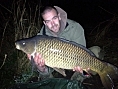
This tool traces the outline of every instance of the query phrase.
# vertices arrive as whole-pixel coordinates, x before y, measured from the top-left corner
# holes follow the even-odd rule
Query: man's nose
[[[51,24],[53,27],[54,25],[54,21],[52,19]]]

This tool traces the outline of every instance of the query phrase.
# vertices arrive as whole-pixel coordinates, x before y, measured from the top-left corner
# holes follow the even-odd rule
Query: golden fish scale
[[[37,48],[37,52],[39,52],[45,60],[45,62],[47,66],[60,68],[67,69],[72,69],[77,66],[80,66],[85,69],[88,68],[89,68],[97,72],[101,71],[104,67],[106,65],[102,62],[96,59],[96,58],[92,56],[91,57],[89,53],[79,47],[63,41],[61,41],[57,39],[43,39],[36,45],[38,45]]]

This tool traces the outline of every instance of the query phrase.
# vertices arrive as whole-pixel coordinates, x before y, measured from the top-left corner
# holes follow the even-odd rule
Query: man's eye
[[[57,19],[59,17],[57,16],[56,16],[52,19]]]
[[[45,21],[45,23],[49,23],[51,21]]]

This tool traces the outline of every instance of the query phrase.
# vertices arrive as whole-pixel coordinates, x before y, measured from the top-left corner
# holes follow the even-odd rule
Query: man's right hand
[[[36,53],[34,59],[34,61],[37,67],[41,72],[45,72],[46,68],[44,59],[42,59],[42,56],[38,53]],[[27,55],[29,59],[30,60],[31,60],[31,56],[32,55],[28,54]]]

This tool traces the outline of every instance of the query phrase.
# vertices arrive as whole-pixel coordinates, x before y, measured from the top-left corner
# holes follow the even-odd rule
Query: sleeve
[[[76,23],[74,27],[73,25],[73,31],[74,29],[72,36],[73,36],[71,40],[86,47],[86,42],[85,37],[84,30],[80,24],[78,22],[77,25]]]
[[[45,72],[41,72],[41,71],[37,69],[38,73],[39,73],[39,77],[42,79],[46,79],[47,78],[53,77],[52,74],[53,70],[54,72],[53,68],[49,68],[51,67],[46,66],[46,71]]]

